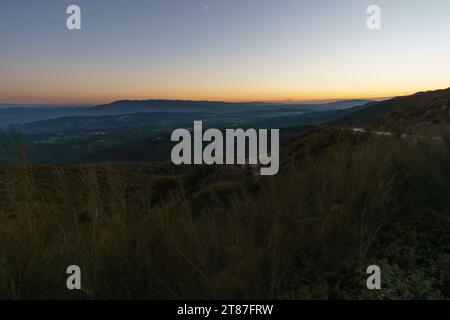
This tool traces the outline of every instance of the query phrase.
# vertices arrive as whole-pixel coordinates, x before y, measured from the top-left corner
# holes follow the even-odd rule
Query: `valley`
[[[356,103],[366,103],[366,101],[345,101],[320,105],[235,104],[206,102],[199,102],[199,107],[195,102],[163,101],[161,106],[156,100],[147,102],[137,102],[135,106],[129,107],[130,102],[117,102],[107,106],[87,107],[60,111],[46,110],[41,117],[46,116],[46,111],[56,118],[24,123],[20,119],[25,111],[26,118],[40,113],[42,109],[33,109],[31,114],[29,108],[21,108],[0,110],[0,116],[3,110],[9,115],[9,119],[15,119],[16,123],[3,126],[2,130],[4,143],[12,145],[20,143],[26,146],[31,160],[36,163],[67,163],[86,162],[98,160],[107,161],[106,155],[111,155],[110,160],[166,160],[170,159],[170,150],[173,146],[169,136],[172,131],[177,128],[192,129],[194,121],[201,120],[206,128],[255,128],[280,129],[282,141],[298,130],[293,128],[319,125],[353,111]],[[9,156],[0,150],[0,161],[7,162]],[[71,112],[83,115],[57,117],[62,113]],[[14,141],[10,131],[20,133],[19,141]],[[139,148],[143,150],[129,153],[124,150]],[[147,152],[148,148],[155,152]]]
[[[436,95],[450,98],[450,90],[445,90],[334,110],[310,112],[289,109],[219,112],[142,112],[111,115],[64,117],[14,125],[4,130],[0,140],[4,165],[0,166],[0,241],[3,245],[0,254],[0,298],[19,299],[288,299],[449,299],[450,187],[450,139],[444,116],[438,126],[434,120],[435,104],[440,112],[445,111]],[[168,160],[172,146],[170,142],[172,129],[182,127],[192,132],[194,120],[202,120],[204,128],[280,128],[280,172],[274,176],[262,176],[250,166],[174,165]],[[75,261],[83,269],[83,291],[69,291],[59,284],[66,282],[64,270]],[[369,290],[365,285],[368,265],[378,265],[382,271],[381,290]],[[392,118],[406,115],[402,128],[392,126]]]

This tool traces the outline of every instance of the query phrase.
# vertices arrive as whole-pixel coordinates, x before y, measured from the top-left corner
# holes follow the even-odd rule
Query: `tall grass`
[[[279,176],[261,180],[259,192],[248,190],[243,181],[211,182],[191,191],[196,173],[184,176],[162,177],[135,172],[131,169],[106,165],[96,166],[37,167],[28,163],[0,168],[0,298],[13,299],[37,298],[90,299],[124,298],[151,299],[296,298],[419,298],[418,281],[430,284],[420,294],[426,297],[449,297],[442,284],[448,280],[447,273],[417,274],[414,266],[407,266],[410,261],[426,260],[433,269],[446,261],[435,257],[446,250],[449,229],[440,230],[439,238],[423,239],[434,244],[435,253],[425,253],[403,264],[398,263],[395,251],[420,247],[407,241],[420,225],[423,214],[432,212],[442,226],[448,225],[450,184],[450,140],[414,142],[393,138],[375,138],[356,145],[345,139],[329,148],[322,155],[303,159],[284,168]],[[387,295],[369,293],[365,288],[365,267],[378,262],[388,272]],[[82,291],[66,290],[66,267],[73,264],[80,265],[82,272]],[[402,291],[391,286],[403,283]]]

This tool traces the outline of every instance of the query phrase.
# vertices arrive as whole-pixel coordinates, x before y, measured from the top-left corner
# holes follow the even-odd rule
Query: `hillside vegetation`
[[[285,160],[279,175],[271,178],[256,178],[249,169],[238,167],[176,167],[163,163],[134,163],[73,166],[33,166],[21,155],[14,164],[0,169],[0,298],[13,299],[47,298],[78,299],[136,298],[141,299],[268,299],[362,299],[423,299],[450,298],[450,141],[447,137],[438,141],[426,138],[407,140],[396,137],[378,137],[338,129],[317,129],[292,140],[283,148],[281,158]],[[82,268],[83,290],[75,292],[66,290],[66,267],[74,263]],[[382,290],[375,292],[366,290],[366,267],[377,263],[382,269]]]
[[[450,100],[450,87],[448,89],[424,92],[419,92],[414,95],[399,97],[376,103],[369,103],[366,107],[331,121],[332,125],[361,126],[368,126],[373,129],[412,133],[418,130],[431,132],[435,133],[442,132],[442,127],[448,130],[448,126],[450,118],[449,108]]]

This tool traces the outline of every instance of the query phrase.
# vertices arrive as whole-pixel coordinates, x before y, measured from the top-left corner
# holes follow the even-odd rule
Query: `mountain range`
[[[3,127],[3,141],[7,135],[8,129],[12,128],[21,133],[21,143],[26,145],[33,161],[40,163],[56,163],[102,161],[166,160],[171,146],[170,139],[170,132],[177,128],[191,128],[195,120],[202,120],[205,127],[223,128],[280,128],[282,142],[286,141],[294,136],[317,126],[328,126],[366,128],[366,130],[411,133],[421,130],[426,130],[434,135],[439,135],[442,130],[447,130],[450,122],[450,89],[422,92],[408,96],[398,97],[383,101],[357,100],[349,100],[320,104],[298,104],[254,102],[250,103],[237,103],[206,101],[174,100],[146,100],[142,101],[124,100],[102,105],[90,106],[65,106],[61,107],[40,105],[0,105],[0,128]],[[5,158],[0,149],[0,161]]]
[[[268,111],[291,112],[302,113],[320,111],[342,110],[370,102],[367,100],[349,100],[320,104],[295,104],[273,103],[254,102],[248,103],[236,103],[213,101],[169,100],[122,100],[103,105],[87,106],[68,106],[40,105],[26,105],[0,104],[0,127],[66,117],[88,117],[107,116],[142,113],[169,112],[185,113],[198,112],[220,113],[262,111],[270,112]]]

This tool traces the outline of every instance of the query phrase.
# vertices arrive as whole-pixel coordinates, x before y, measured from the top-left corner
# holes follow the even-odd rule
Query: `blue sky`
[[[124,98],[178,98],[224,100],[311,100],[389,96],[450,86],[450,1],[442,0],[341,0],[337,1],[321,0],[102,0],[69,1],[63,0],[1,0],[0,8],[0,102],[94,103]],[[82,12],[82,30],[70,31],[65,28],[66,7],[71,4],[80,5]],[[382,8],[382,30],[372,32],[366,28],[366,7],[375,3]]]

